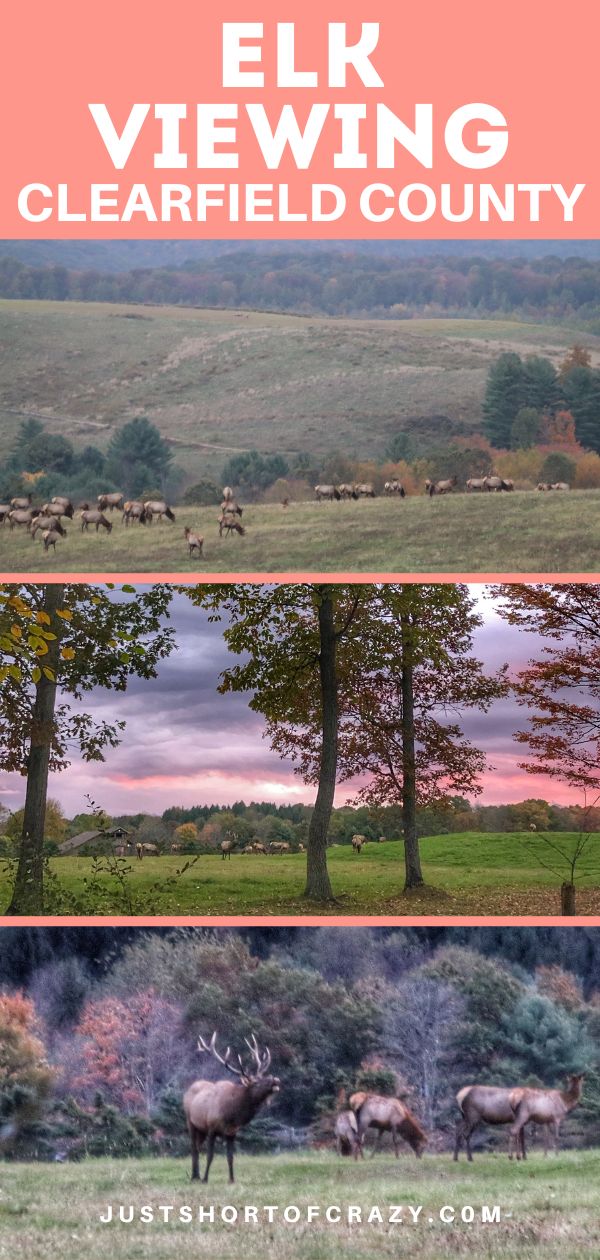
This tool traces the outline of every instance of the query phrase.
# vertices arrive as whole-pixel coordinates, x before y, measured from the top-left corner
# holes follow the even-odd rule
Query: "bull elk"
[[[555,1153],[558,1153],[558,1148],[561,1124],[565,1118],[577,1105],[581,1097],[584,1073],[570,1075],[567,1090],[532,1088],[522,1089],[520,1098],[514,1109],[514,1123],[510,1131],[509,1158],[513,1158],[513,1150],[517,1159],[526,1158],[524,1144],[521,1140],[526,1124],[530,1122],[538,1125],[551,1127],[553,1132]]]
[[[319,484],[314,487],[316,499],[320,502],[324,500],[340,500],[341,496],[339,491],[335,485]]]
[[[231,854],[235,849],[237,843],[235,839],[226,839],[221,842],[220,847],[223,860],[227,857],[231,860]]]
[[[440,495],[452,492],[457,484],[457,478],[454,476],[449,479],[433,481],[428,478],[425,483],[425,491],[431,498],[435,495]]]
[[[378,1142],[384,1132],[391,1132],[396,1158],[399,1158],[398,1137],[404,1139],[413,1151],[416,1157],[420,1158],[427,1141],[427,1136],[404,1102],[398,1098],[361,1092],[352,1095],[349,1100],[351,1108],[357,1119],[359,1141],[362,1143],[368,1128],[374,1128],[378,1133]]]
[[[253,1060],[253,1068],[245,1068],[241,1056],[237,1055],[239,1067],[230,1062],[231,1050],[228,1046],[223,1057],[216,1050],[216,1033],[214,1031],[209,1045],[200,1036],[198,1043],[199,1053],[209,1053],[230,1072],[240,1079],[234,1083],[228,1080],[211,1081],[201,1079],[193,1083],[184,1095],[183,1105],[191,1143],[192,1167],[191,1180],[200,1180],[199,1164],[200,1150],[207,1140],[206,1164],[203,1182],[207,1184],[217,1136],[225,1140],[230,1184],[234,1183],[234,1142],[238,1130],[248,1124],[271,1096],[280,1090],[280,1078],[267,1074],[271,1061],[271,1054],[268,1048],[261,1054],[255,1036],[245,1040]]]

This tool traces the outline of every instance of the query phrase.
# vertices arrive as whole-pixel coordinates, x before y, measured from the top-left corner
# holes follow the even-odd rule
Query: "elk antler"
[[[260,1054],[255,1034],[251,1033],[251,1040],[244,1039],[251,1053],[256,1065],[258,1076],[263,1076],[270,1065],[271,1061],[271,1052],[267,1046],[263,1055]]]
[[[207,1045],[201,1035],[198,1040],[198,1049],[200,1053],[208,1052],[214,1056],[227,1070],[236,1075],[245,1077],[246,1076],[240,1056],[238,1054],[238,1059],[241,1066],[238,1068],[232,1065],[229,1060],[231,1052],[229,1045],[223,1058],[216,1049],[216,1031],[214,1031],[210,1043]]]

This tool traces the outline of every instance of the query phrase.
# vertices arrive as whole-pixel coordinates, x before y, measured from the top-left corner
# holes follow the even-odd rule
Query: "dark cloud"
[[[125,694],[95,690],[84,703],[99,718],[125,720],[126,728],[120,748],[108,752],[105,764],[83,765],[76,758],[67,773],[51,777],[50,791],[71,814],[85,808],[86,791],[110,812],[160,812],[169,805],[214,802],[231,803],[236,799],[312,800],[313,793],[272,750],[263,736],[264,720],[250,710],[248,694],[217,694],[221,672],[236,661],[223,640],[223,623],[210,622],[207,612],[194,607],[184,595],[174,596],[170,620],[176,631],[177,649],[161,666],[156,680],[133,679]],[[466,712],[461,720],[466,735],[486,752],[495,773],[486,779],[484,799],[501,801],[540,793],[545,780],[533,781],[518,768],[521,751],[513,739],[513,732],[526,724],[526,712],[510,697],[494,704],[489,713]],[[475,652],[490,672],[509,661],[512,675],[540,650],[535,636],[522,633],[501,619],[482,585],[473,588],[484,622],[475,637]],[[24,784],[21,776],[0,775],[0,796],[13,810],[22,802]],[[359,784],[349,783],[339,788],[336,803],[344,803]],[[558,800],[561,795],[554,784],[551,789],[545,781],[545,790]]]

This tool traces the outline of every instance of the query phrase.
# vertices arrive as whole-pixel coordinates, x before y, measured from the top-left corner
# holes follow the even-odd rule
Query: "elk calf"
[[[341,1113],[336,1117],[335,1128],[336,1148],[338,1155],[346,1157],[352,1155],[355,1160],[364,1158],[362,1143],[359,1137],[356,1117],[353,1111],[348,1110]]]

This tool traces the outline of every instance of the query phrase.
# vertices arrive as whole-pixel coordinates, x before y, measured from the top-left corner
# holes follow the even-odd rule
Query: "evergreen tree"
[[[539,412],[533,407],[521,407],[517,413],[511,427],[510,445],[512,449],[529,449],[534,446],[539,439],[541,417]]]
[[[173,456],[167,442],[162,438],[158,429],[143,415],[123,425],[111,438],[106,454],[106,473],[128,495],[134,497],[142,494],[157,486],[163,491]]]
[[[484,421],[484,431],[495,448],[507,448],[510,443],[512,424],[519,409],[524,403],[524,365],[519,355],[514,352],[508,352],[501,355],[492,365],[489,371],[483,407]]]

